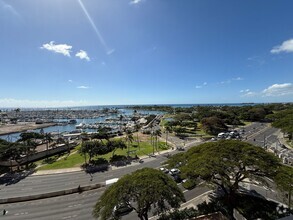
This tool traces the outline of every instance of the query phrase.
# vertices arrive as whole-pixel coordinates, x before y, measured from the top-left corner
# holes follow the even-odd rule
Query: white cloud
[[[247,93],[245,89],[243,96],[242,94],[242,97],[251,97],[259,95],[256,93],[257,92],[247,91]]]
[[[238,77],[236,78],[231,79],[235,81],[240,81],[244,79],[242,77]]]
[[[274,54],[278,54],[279,53],[284,52],[288,53],[293,52],[293,39],[288,39],[290,40],[285,41],[280,45],[274,47],[270,52]]]
[[[291,83],[285,83],[283,84],[274,84],[263,90],[262,93],[265,96],[283,96],[293,94],[293,84]]]
[[[81,89],[89,89],[91,87],[85,86],[79,86],[76,88]]]
[[[59,107],[68,107],[81,106],[87,105],[91,104],[87,102],[82,100],[78,101],[68,100],[30,100],[24,99],[24,100],[9,98],[3,98],[5,99],[0,99],[0,106],[3,108],[14,108],[18,107],[27,108],[40,108]]]
[[[107,55],[110,55],[115,52],[115,49],[111,49],[107,51]]]
[[[90,59],[86,51],[82,50],[81,49],[78,53],[77,52],[75,56],[81,58],[79,59],[84,59],[88,61],[90,61]]]
[[[198,89],[205,87],[203,86],[207,86],[207,84],[209,83],[205,82],[201,85],[196,85],[195,88]]]
[[[227,81],[222,81],[218,84],[227,84],[231,83],[231,80],[225,80]]]
[[[233,82],[231,81],[239,81],[244,79],[241,77],[237,77],[235,78],[228,79],[220,82],[215,83],[218,84],[229,84]]]
[[[247,92],[246,93],[250,91],[250,89],[245,89],[247,90],[240,90],[240,94],[241,93]]]
[[[20,15],[15,9],[12,5],[8,4],[5,2],[1,0],[0,1],[0,8],[18,17],[20,17]]]
[[[55,42],[53,41],[49,42],[51,43],[43,44],[42,47],[39,48],[44,49],[57,53],[60,53],[64,55],[65,56],[66,56],[70,57],[70,54],[72,47],[71,45],[63,44],[55,44]]]
[[[254,56],[247,58],[248,62],[249,60],[250,62],[249,66],[256,65],[254,64],[259,65],[260,65],[260,66],[266,63],[265,59],[261,56]]]
[[[69,78],[68,82],[71,83],[74,81],[70,79]]]
[[[142,2],[142,0],[132,0],[128,3],[132,5],[138,4]]]

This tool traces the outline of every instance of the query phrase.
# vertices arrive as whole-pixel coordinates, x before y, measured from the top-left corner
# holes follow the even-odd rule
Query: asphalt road
[[[6,214],[5,219],[18,220],[22,220],[26,219],[33,220],[62,220],[67,219],[82,220],[86,219],[88,220],[93,219],[91,214],[94,206],[98,198],[100,197],[104,190],[104,188],[96,190],[80,193],[82,194],[73,194],[59,197],[44,199],[33,201],[0,205],[0,212],[4,209],[8,211],[7,216]],[[274,200],[278,200],[278,198],[275,191],[271,191],[262,187],[251,185],[247,188],[256,190],[257,192],[266,197],[270,198]],[[187,201],[200,195],[210,190],[209,188],[205,187],[198,187],[190,191],[186,191],[184,194]],[[133,212],[121,218],[124,219],[131,220],[137,219],[137,214]],[[150,216],[152,215],[150,212]]]
[[[88,174],[82,171],[68,173],[33,176],[29,176],[23,179],[16,183],[8,185],[4,184],[0,185],[0,198],[9,198],[30,195],[45,193],[49,192],[53,192],[66,189],[74,188],[80,186],[103,182],[109,179],[115,178],[119,178],[138,169],[145,167],[150,167],[154,168],[159,167],[161,163],[167,158],[163,155],[159,155],[155,158],[147,158],[144,163],[134,163],[125,167],[123,167],[105,172],[98,172],[92,175],[93,178]]]
[[[90,191],[79,194],[73,194],[60,197],[51,198],[25,202],[0,205],[0,212],[5,208],[8,212],[4,219],[18,220],[16,219],[45,220],[49,220],[56,219],[54,220],[73,219],[93,219],[92,214],[93,207],[97,200],[101,195],[104,192],[105,188],[96,190]],[[184,193],[187,201],[209,190],[208,188],[204,187],[199,187],[195,189]],[[128,215],[123,219],[137,219],[137,215],[133,212]]]

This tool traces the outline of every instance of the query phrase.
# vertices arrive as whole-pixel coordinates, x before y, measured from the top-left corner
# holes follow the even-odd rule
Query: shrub
[[[186,189],[190,190],[196,187],[197,184],[198,183],[194,180],[189,179],[183,183],[182,186]]]

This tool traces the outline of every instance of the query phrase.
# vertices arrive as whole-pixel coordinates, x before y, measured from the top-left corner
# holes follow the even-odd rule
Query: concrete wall
[[[100,188],[105,186],[105,183],[99,183],[95,184],[86,186],[80,186],[80,190],[78,187],[59,191],[46,193],[35,195],[31,195],[20,197],[8,198],[0,199],[0,204],[13,203],[17,202],[21,202],[33,200],[42,199],[53,197],[61,196],[76,193],[82,193],[83,191],[87,191]]]
[[[3,166],[14,166],[21,165],[39,160],[46,157],[56,155],[56,154],[68,151],[68,146],[64,145],[65,146],[61,146],[54,148],[49,149],[44,151],[38,152],[32,155],[27,156],[29,157],[24,157],[23,159],[19,161],[19,165],[16,161],[0,161],[0,165]],[[75,143],[71,143],[70,145],[69,143],[69,148],[72,149],[78,144]]]

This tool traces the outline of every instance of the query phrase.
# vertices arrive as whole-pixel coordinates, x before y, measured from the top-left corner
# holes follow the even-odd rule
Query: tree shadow
[[[4,185],[6,186],[15,184],[19,182],[35,172],[34,168],[29,170],[22,171],[20,172],[6,173],[0,177],[0,185]]]
[[[56,162],[59,157],[60,156],[52,156],[54,157],[50,157],[43,160],[42,164],[51,164],[55,162]]]

